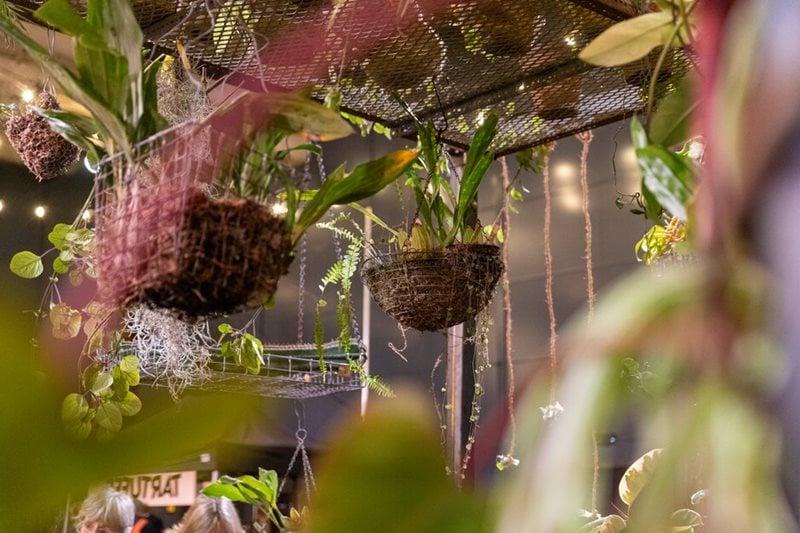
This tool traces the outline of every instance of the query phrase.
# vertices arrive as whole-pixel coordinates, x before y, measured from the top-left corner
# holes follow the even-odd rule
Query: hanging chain
[[[297,444],[291,457],[285,474],[279,485],[278,494],[282,492],[286,482],[294,467],[299,456],[302,465],[307,503],[310,503],[312,494],[316,492],[316,482],[306,448],[304,444],[307,437],[307,431],[305,428],[305,409],[304,404],[300,401],[295,401],[294,406],[294,410],[297,421],[297,428],[295,435]]]
[[[297,342],[302,343],[304,339],[304,307],[305,285],[307,254],[307,236],[304,234],[301,239],[300,244],[300,261],[299,266],[297,324]],[[310,183],[310,154],[304,162],[303,175],[301,179],[300,186],[301,191],[305,191],[308,187]]]

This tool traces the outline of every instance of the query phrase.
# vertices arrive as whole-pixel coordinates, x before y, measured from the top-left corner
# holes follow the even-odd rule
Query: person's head
[[[128,533],[135,523],[135,508],[133,500],[130,495],[115,490],[109,487],[102,487],[92,490],[82,504],[76,518],[78,533]]]
[[[242,525],[233,503],[228,498],[212,498],[200,495],[184,516],[180,528],[180,533],[242,533]]]

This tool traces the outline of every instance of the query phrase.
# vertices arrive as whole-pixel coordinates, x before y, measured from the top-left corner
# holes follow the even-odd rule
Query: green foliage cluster
[[[301,514],[292,508],[289,516],[282,515],[277,506],[277,501],[279,494],[279,483],[276,471],[259,468],[257,477],[246,475],[237,477],[223,476],[203,489],[202,493],[206,496],[214,498],[224,497],[234,502],[241,502],[255,506],[263,512],[279,531],[299,531],[303,526],[307,513],[305,508]]]
[[[315,307],[314,330],[315,345],[318,353],[320,369],[325,372],[324,348],[325,336],[321,310],[328,305],[324,297],[327,286],[337,286],[336,303],[336,319],[339,332],[339,346],[347,358],[350,370],[358,375],[362,382],[371,390],[380,396],[389,397],[394,395],[393,391],[379,376],[367,374],[362,364],[352,358],[349,353],[352,343],[351,333],[352,321],[352,280],[358,268],[365,242],[365,238],[359,226],[353,223],[354,230],[343,228],[339,224],[352,221],[346,213],[342,213],[331,221],[318,223],[317,227],[331,232],[337,237],[347,241],[347,246],[342,257],[331,266],[323,277],[319,286],[320,296]]]
[[[59,252],[52,262],[52,269],[55,276],[69,274],[70,279],[74,285],[78,285],[84,275],[92,278],[96,277],[94,264],[92,257],[95,247],[95,233],[90,228],[62,223],[57,223],[48,235],[48,240],[54,246],[40,255],[30,251],[22,251],[15,254],[10,261],[9,268],[15,274],[23,278],[32,279],[41,275],[44,271],[43,258],[48,254],[54,251]]]
[[[238,365],[246,369],[247,372],[255,375],[259,374],[264,363],[263,355],[264,353],[264,346],[261,340],[253,335],[244,331],[234,329],[230,324],[225,323],[218,325],[218,330],[221,334],[219,341],[219,347],[221,356],[227,359],[231,359]]]
[[[69,435],[77,439],[85,439],[92,435],[102,441],[109,440],[122,429],[123,418],[137,415],[142,406],[140,399],[130,388],[139,384],[140,378],[138,357],[131,355],[123,356],[109,371],[100,364],[91,365],[82,375],[82,393],[72,393],[65,397],[62,404],[61,418]]]
[[[158,114],[156,76],[161,63],[157,61],[145,66],[142,53],[143,35],[127,0],[87,0],[85,18],[79,14],[68,0],[48,0],[34,12],[34,17],[43,23],[57,29],[73,38],[73,58],[76,68],[74,72],[54,59],[42,46],[28,36],[21,25],[14,17],[5,0],[1,0],[3,8],[0,12],[0,30],[33,58],[60,87],[65,94],[85,107],[92,117],[80,116],[64,110],[37,110],[59,134],[85,151],[90,162],[95,163],[106,155],[120,152],[131,155],[135,143],[148,138],[166,126],[166,121]]]

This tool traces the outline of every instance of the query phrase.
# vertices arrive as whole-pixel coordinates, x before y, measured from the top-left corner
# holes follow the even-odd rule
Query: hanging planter
[[[271,300],[281,276],[287,273],[293,258],[291,240],[283,218],[273,215],[268,207],[249,199],[239,198],[213,198],[198,188],[186,192],[185,204],[177,207],[173,212],[155,219],[122,217],[104,233],[102,244],[113,259],[102,264],[103,280],[111,279],[117,301],[122,305],[144,302],[151,306],[173,310],[180,315],[191,317],[226,314],[261,305]],[[146,210],[153,216],[162,199],[157,195],[148,201],[132,197],[128,210],[147,216]],[[141,242],[145,235],[143,245],[126,254],[121,248],[132,242]]]
[[[374,299],[381,309],[404,326],[423,331],[438,331],[464,322],[474,317],[488,305],[503,270],[503,264],[499,247],[487,244],[454,244],[442,250],[426,252],[404,252],[371,257],[365,261],[361,274]]]
[[[51,179],[67,172],[78,159],[79,149],[56,132],[52,130],[46,119],[33,109],[29,109],[23,113],[16,111],[12,112],[5,125],[5,132],[10,143],[28,170],[40,181]],[[56,97],[48,92],[43,92],[38,95],[37,105],[41,110],[60,110]]]
[[[531,92],[534,113],[545,120],[571,119],[578,115],[580,106],[581,90],[581,79],[577,76],[535,87]]]
[[[369,57],[369,61],[366,66],[366,70],[370,77],[382,88],[399,91],[415,88],[422,84],[425,80],[435,78],[441,69],[444,58],[444,45],[435,32],[425,24],[420,24],[402,33],[398,32],[383,41]]]
[[[544,18],[531,18],[529,13],[531,6],[526,3],[515,0],[486,0],[477,5],[470,17],[470,22],[477,24],[478,28],[474,35],[467,35],[468,42],[473,41],[484,52],[493,56],[502,57],[511,57],[523,55],[533,46],[537,34],[544,25]]]

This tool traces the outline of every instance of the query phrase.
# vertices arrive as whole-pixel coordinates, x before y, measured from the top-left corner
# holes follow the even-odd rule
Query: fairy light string
[[[584,252],[586,275],[587,321],[591,323],[594,311],[595,299],[592,246],[592,225],[589,207],[588,160],[590,144],[593,138],[591,130],[576,135],[582,146],[580,164],[580,176],[581,202],[584,225],[585,248]],[[592,444],[593,472],[592,478],[591,501],[591,509],[594,514],[598,513],[597,501],[600,478],[600,465],[599,448],[596,429],[591,432]]]

